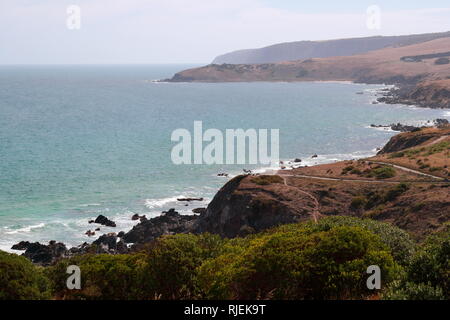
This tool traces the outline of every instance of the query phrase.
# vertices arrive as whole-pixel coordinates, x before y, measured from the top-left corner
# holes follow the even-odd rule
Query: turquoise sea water
[[[304,158],[310,164],[371,155],[395,133],[368,128],[371,123],[384,124],[395,122],[415,123],[431,119],[449,117],[448,111],[415,108],[403,106],[373,105],[374,91],[384,86],[340,83],[226,83],[222,84],[156,83],[150,80],[171,77],[175,72],[191,66],[179,65],[135,66],[0,66],[0,249],[6,249],[20,240],[39,241],[58,240],[73,246],[96,238],[86,238],[83,232],[94,227],[87,222],[102,213],[119,223],[115,231],[129,229],[134,223],[129,219],[135,212],[152,217],[171,207],[188,214],[193,208],[205,206],[227,179],[216,176],[218,172],[238,173],[251,166],[236,165],[230,166],[183,165],[177,166],[171,163],[170,152],[174,144],[170,140],[171,132],[179,127],[193,130],[193,121],[202,120],[204,129],[271,128],[280,129],[280,159]],[[204,197],[206,201],[185,206],[176,202],[179,196]],[[311,159],[311,154],[319,154],[319,159]],[[112,228],[102,228],[102,232],[112,232]]]

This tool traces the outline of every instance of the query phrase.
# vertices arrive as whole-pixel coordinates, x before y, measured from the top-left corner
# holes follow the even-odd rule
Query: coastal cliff
[[[176,74],[170,79],[164,80],[171,82],[245,82],[268,81],[287,81],[291,82],[308,81],[351,81],[359,83],[381,84],[391,84],[399,86],[401,90],[392,91],[390,97],[386,97],[382,102],[389,103],[404,103],[433,108],[448,108],[450,104],[450,64],[448,58],[450,54],[450,37],[420,43],[406,46],[387,48],[373,51],[358,55],[323,58],[312,58],[304,60],[257,64],[214,64],[182,71]]]

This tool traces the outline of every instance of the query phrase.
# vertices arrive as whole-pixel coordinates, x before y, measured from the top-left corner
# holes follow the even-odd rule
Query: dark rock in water
[[[123,231],[119,232],[117,236],[118,238],[122,238],[125,234],[125,233],[126,232]]]
[[[188,201],[186,202],[197,201],[202,201],[205,199],[201,198],[178,198],[177,201],[183,202]]]
[[[100,228],[96,228],[95,231],[100,231],[101,229]]]
[[[145,215],[139,216],[138,214],[134,214],[131,219],[134,221],[139,220],[145,219],[146,217]]]
[[[67,247],[62,243],[56,243],[56,241],[50,241],[48,245],[44,245],[37,242],[33,243],[27,243],[21,242],[22,246],[26,245],[26,252],[22,255],[29,259],[34,263],[42,265],[49,265],[55,262],[59,259],[65,257],[67,253]]]
[[[88,224],[89,223],[90,224],[95,223],[95,220],[89,220]]]
[[[172,208],[167,211],[163,211],[162,214],[169,217],[177,217],[179,215],[177,211],[173,208]]]
[[[435,119],[433,122],[433,124],[437,127],[441,127],[449,124],[449,121],[446,119]]]
[[[388,129],[389,128],[394,131],[405,132],[411,132],[418,129],[418,127],[414,126],[406,125],[400,124],[402,123],[396,123],[398,124],[383,125],[379,125],[371,124],[370,126],[373,128],[384,128]]]
[[[192,212],[197,214],[201,214],[205,212],[206,212],[206,208],[196,208],[192,210]]]
[[[95,232],[93,232],[90,230],[89,230],[84,234],[90,237],[95,235]]]
[[[220,173],[216,176],[224,177],[228,177],[230,175],[226,173]]]
[[[116,223],[110,220],[106,217],[102,215],[99,215],[94,222],[105,226],[112,227],[116,227]]]
[[[310,158],[317,158],[318,156],[319,155],[315,154]]]
[[[164,212],[162,216],[143,221],[135,226],[130,231],[125,234],[122,238],[125,243],[129,243],[142,244],[147,243],[163,235],[168,235],[189,232],[191,229],[193,223],[198,217],[194,215],[190,216],[185,215],[181,215],[173,209],[168,210],[170,211]]]
[[[395,124],[392,124],[390,125],[391,129],[395,131],[406,132],[410,132],[418,128],[418,127],[415,126],[403,125],[399,123]]]
[[[302,162],[302,160],[298,158],[297,158],[292,162],[298,163]]]
[[[356,94],[361,95],[365,94],[363,93],[365,92],[356,92]]]
[[[28,241],[22,241],[12,246],[11,249],[16,250],[25,250],[32,244]]]

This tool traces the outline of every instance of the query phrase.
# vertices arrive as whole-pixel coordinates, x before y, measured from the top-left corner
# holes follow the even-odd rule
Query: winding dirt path
[[[289,185],[287,182],[287,178],[291,177],[298,178],[305,178],[321,180],[334,181],[360,182],[369,183],[385,183],[396,184],[404,182],[425,183],[446,183],[450,182],[447,179],[429,174],[405,167],[389,163],[382,162],[378,161],[370,161],[373,163],[391,166],[400,170],[435,179],[437,180],[421,181],[385,181],[375,180],[361,179],[339,178],[328,177],[318,176],[299,174],[287,174],[278,172],[277,174],[282,178],[286,186],[294,187],[301,193],[305,195],[310,198],[313,202],[315,207],[311,215],[311,217],[316,223],[322,214],[320,212],[320,203],[317,198],[317,197],[310,193],[295,186]]]
[[[307,196],[312,199],[313,202],[315,207],[311,215],[312,219],[317,223],[317,222],[319,218],[322,214],[320,212],[320,204],[316,197],[312,194],[301,189],[295,186],[292,186],[287,184],[287,180],[285,176],[280,176],[282,177],[284,181],[284,185],[292,187],[294,187],[301,193]]]

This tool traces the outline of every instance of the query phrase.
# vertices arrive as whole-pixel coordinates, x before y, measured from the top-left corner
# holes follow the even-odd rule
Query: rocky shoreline
[[[450,89],[446,86],[442,86],[442,82],[437,81],[435,82],[430,82],[415,84],[397,84],[396,87],[383,92],[381,97],[377,99],[377,103],[415,105],[413,106],[436,109],[443,109],[450,108]]]
[[[436,120],[429,121],[428,120],[427,125],[421,126],[416,126],[403,124],[399,123],[386,125],[381,125],[371,124],[370,127],[373,128],[382,128],[389,129],[393,131],[404,132],[414,132],[420,130],[421,128],[428,127],[441,127],[449,124],[449,121],[446,119],[434,119]]]

